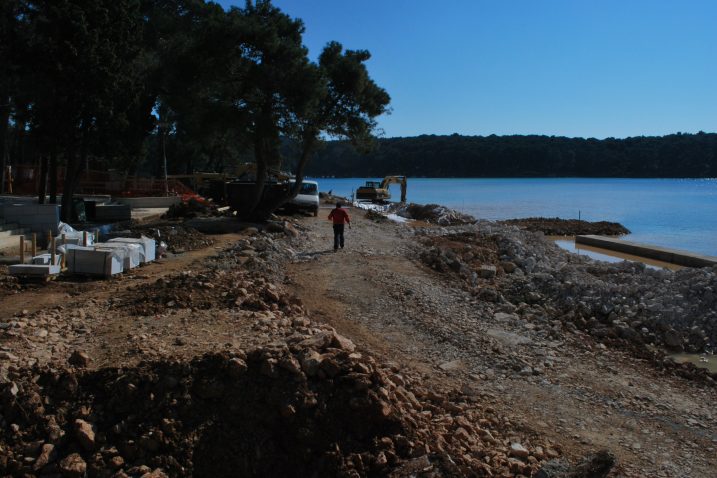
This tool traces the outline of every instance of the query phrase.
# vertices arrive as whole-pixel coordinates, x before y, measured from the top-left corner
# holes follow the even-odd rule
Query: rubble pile
[[[498,248],[494,238],[481,234],[458,233],[443,236],[421,237],[422,251],[420,255],[423,262],[439,272],[447,272],[452,271],[458,275],[471,286],[475,286],[479,277],[486,279],[492,279],[498,274],[504,273],[499,263]]]
[[[394,367],[378,363],[372,358],[357,352],[352,342],[327,328],[312,328],[306,320],[296,322],[295,331],[287,340],[250,350],[210,354],[188,361],[157,361],[130,368],[89,371],[77,367],[16,370],[0,387],[1,426],[10,432],[0,435],[0,474],[14,476],[56,475],[65,477],[194,476],[529,476],[538,470],[542,461],[560,456],[550,442],[532,443],[528,437],[505,437],[512,424],[488,408],[484,409],[473,398],[455,394],[441,394],[420,386],[420,377],[404,376]]]
[[[602,235],[615,236],[629,234],[629,230],[619,223],[605,221],[591,222],[581,220],[569,219],[532,217],[534,218],[514,219],[502,221],[503,224],[517,226],[532,232],[541,232],[546,235],[561,236],[590,235]]]
[[[466,224],[471,224],[475,222],[475,218],[469,215],[467,215],[440,205],[434,204],[421,205],[421,204],[410,203],[408,204],[398,204],[394,212],[399,216],[410,219],[446,226]]]
[[[365,217],[370,220],[374,222],[387,222],[388,218],[383,214],[377,211],[371,209],[367,209],[365,213]]]
[[[550,328],[552,320],[559,319],[563,327],[587,332],[605,345],[627,346],[659,360],[663,355],[654,351],[653,346],[675,351],[700,352],[713,350],[717,343],[717,268],[687,268],[676,271],[654,269],[637,262],[608,263],[569,253],[544,238],[543,233],[535,233],[493,223],[482,222],[475,226],[419,230],[423,243],[441,244],[417,253],[426,264],[439,271],[458,275],[479,297],[515,314],[527,314],[531,320],[537,318]],[[465,243],[455,238],[473,235],[475,242],[490,250],[495,247],[496,257],[475,258],[470,252],[467,261]]]
[[[113,300],[112,307],[126,310],[133,315],[152,315],[161,313],[168,309],[202,309],[239,307],[248,310],[266,311],[289,307],[291,303],[284,296],[280,295],[276,286],[260,277],[253,277],[245,270],[215,270],[207,272],[196,273],[185,271],[158,280],[150,285],[132,287],[122,300]]]
[[[8,274],[8,270],[7,266],[2,265],[0,268],[0,296],[15,293],[23,289],[23,284],[21,284],[17,277]]]
[[[166,213],[162,215],[162,219],[193,218],[198,217],[215,216],[220,215],[215,205],[201,198],[190,197],[188,200],[179,202],[170,206]]]
[[[127,235],[127,237],[139,237],[143,234],[156,240],[158,244],[165,243],[167,251],[174,254],[178,254],[212,245],[214,242],[211,238],[190,227],[179,224],[175,225],[153,226],[137,226],[132,229],[132,233]]]

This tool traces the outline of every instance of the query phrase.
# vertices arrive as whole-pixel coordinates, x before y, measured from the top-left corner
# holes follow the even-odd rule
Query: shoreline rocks
[[[481,221],[476,224],[442,228],[426,228],[415,230],[421,242],[416,252],[423,262],[437,271],[458,276],[464,285],[484,301],[521,308],[521,304],[532,309],[532,314],[559,320],[567,330],[583,330],[602,343],[632,348],[661,362],[663,356],[658,348],[695,353],[712,351],[717,345],[717,268],[687,268],[676,271],[652,269],[636,262],[606,263],[564,251],[541,234],[494,222]],[[494,267],[497,274],[488,273]]]
[[[517,226],[532,232],[541,232],[546,235],[555,236],[598,235],[618,236],[631,233],[628,229],[619,223],[605,221],[591,222],[581,220],[554,218],[530,217],[530,218],[505,220],[499,222],[511,226]]]

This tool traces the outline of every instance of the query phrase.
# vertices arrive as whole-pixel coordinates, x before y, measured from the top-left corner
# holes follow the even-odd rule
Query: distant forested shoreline
[[[496,136],[426,135],[407,137],[378,139],[375,149],[366,154],[358,153],[349,143],[336,141],[328,142],[308,164],[307,174],[314,176],[359,177],[380,177],[397,173],[415,177],[686,177],[700,178],[717,177],[717,134],[700,132],[696,134],[675,134],[658,137],[642,137],[593,139],[530,135]]]

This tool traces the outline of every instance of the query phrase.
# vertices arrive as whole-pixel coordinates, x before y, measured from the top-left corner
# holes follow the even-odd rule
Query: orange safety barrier
[[[82,173],[75,192],[81,194],[105,194],[124,197],[131,197],[175,195],[197,195],[192,189],[177,179],[160,179],[126,175],[116,171],[102,171],[90,170]],[[27,165],[17,165],[12,167],[12,178],[6,178],[6,183],[12,184],[12,190],[14,194],[36,195],[39,191],[39,167]],[[62,194],[64,187],[64,168],[58,168],[57,177],[57,193]],[[49,193],[49,179],[47,192]]]

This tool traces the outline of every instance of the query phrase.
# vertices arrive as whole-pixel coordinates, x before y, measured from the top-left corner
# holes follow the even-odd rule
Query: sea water
[[[592,221],[611,221],[621,223],[632,232],[623,239],[717,256],[717,179],[641,179],[587,178],[408,178],[407,201],[422,204],[441,204],[481,219],[495,220],[531,217],[554,217]],[[380,178],[318,178],[321,191],[348,197],[367,180],[380,180]],[[394,201],[400,197],[400,187],[392,184],[391,189]]]

